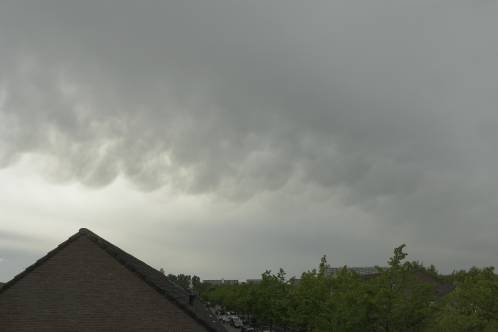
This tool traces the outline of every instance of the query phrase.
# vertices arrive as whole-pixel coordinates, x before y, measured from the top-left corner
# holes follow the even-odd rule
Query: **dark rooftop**
[[[61,249],[76,239],[82,236],[86,237],[95,243],[125,267],[161,294],[170,300],[192,317],[211,331],[220,332],[226,332],[226,329],[218,322],[216,318],[204,305],[196,295],[175,284],[162,273],[152,267],[85,228],[81,228],[79,231],[46,255],[30,266],[24,271],[5,284],[0,284],[0,293],[4,290],[8,288]]]

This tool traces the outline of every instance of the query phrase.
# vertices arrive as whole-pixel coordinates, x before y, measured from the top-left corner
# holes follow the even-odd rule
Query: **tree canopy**
[[[204,286],[200,293],[205,300],[223,305],[226,309],[249,315],[262,324],[278,327],[291,331],[319,332],[324,331],[350,332],[359,331],[385,332],[418,331],[466,332],[477,331],[498,331],[498,278],[491,267],[481,269],[473,268],[468,271],[455,272],[450,276],[440,276],[434,266],[426,268],[420,262],[406,261],[405,244],[395,248],[386,268],[378,268],[377,274],[366,277],[358,274],[346,266],[333,275],[327,272],[327,259],[323,256],[317,269],[304,272],[299,279],[293,278],[287,279],[285,271],[280,269],[276,274],[269,270],[264,272],[260,283],[244,283],[237,285]],[[448,295],[439,291],[441,288],[452,290]]]

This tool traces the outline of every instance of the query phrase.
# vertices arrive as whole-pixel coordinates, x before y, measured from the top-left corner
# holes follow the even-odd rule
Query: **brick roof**
[[[67,245],[78,238],[85,237],[91,240],[110,255],[118,262],[136,275],[151,287],[164,296],[209,330],[216,332],[226,332],[226,329],[218,322],[216,318],[203,304],[196,295],[175,284],[162,273],[140,260],[97,235],[86,228],[79,229],[79,231],[57,247],[11,280],[0,287],[0,294],[24,277]]]

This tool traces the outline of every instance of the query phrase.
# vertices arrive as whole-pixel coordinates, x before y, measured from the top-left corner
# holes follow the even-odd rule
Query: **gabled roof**
[[[196,295],[175,284],[162,273],[152,267],[85,228],[81,228],[78,232],[27,268],[11,280],[0,287],[0,294],[9,288],[44,262],[63,248],[75,240],[81,237],[86,237],[92,241],[106,252],[122,265],[135,274],[146,283],[168,299],[209,330],[216,332],[226,332],[226,329],[218,322],[216,318],[200,301]]]

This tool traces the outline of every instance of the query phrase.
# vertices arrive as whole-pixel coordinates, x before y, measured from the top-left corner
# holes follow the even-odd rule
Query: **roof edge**
[[[83,234],[80,228],[80,232],[76,233],[71,236],[65,241],[61,243],[56,247],[40,258],[31,265],[8,281],[4,283],[2,287],[0,287],[0,294],[6,290],[11,287],[26,276],[30,272],[34,270],[50,258],[56,254],[63,248],[78,238]],[[87,229],[83,229],[87,231]]]
[[[84,236],[97,245],[101,249],[121,265],[131,272],[144,282],[178,307],[186,314],[208,330],[214,332],[221,332],[199,317],[186,305],[180,302],[174,297],[170,295],[151,280],[131,266],[123,259],[121,259],[112,252],[108,246],[113,246],[120,250],[126,254],[131,256],[138,260],[143,264],[157,271],[157,270],[125,251],[99,236],[87,228],[80,228],[79,231],[71,236],[66,240],[40,258],[34,263],[5,283],[0,288],[0,295],[5,291],[14,285],[20,280],[24,278],[27,274],[34,270],[56,254],[65,247],[80,237]],[[185,290],[188,295],[194,295],[186,290]],[[178,287],[174,282],[170,281],[170,282]]]
[[[151,280],[145,275],[141,273],[129,264],[125,260],[118,257],[106,245],[106,243],[113,246],[127,254],[134,257],[134,256],[130,254],[118,247],[86,228],[80,228],[78,234],[80,235],[84,235],[98,246],[115,260],[146,283],[148,285],[177,306],[190,317],[210,331],[215,332],[220,332],[201,319],[186,305],[178,301],[178,299],[168,294],[160,287]],[[182,288],[188,295],[194,295],[194,294]],[[140,260],[139,261],[144,264],[150,266],[146,263]],[[179,287],[173,281],[169,281]],[[152,269],[157,270],[152,267]]]

